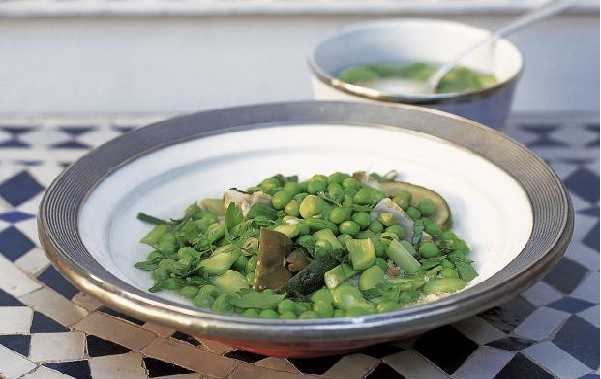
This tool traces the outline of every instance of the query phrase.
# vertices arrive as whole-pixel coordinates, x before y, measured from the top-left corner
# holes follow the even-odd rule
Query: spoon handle
[[[578,0],[552,0],[519,17],[510,23],[494,31],[487,37],[472,45],[463,51],[452,60],[441,66],[428,80],[430,86],[434,90],[441,79],[469,54],[481,47],[495,41],[531,24],[543,19],[561,12],[575,4]]]

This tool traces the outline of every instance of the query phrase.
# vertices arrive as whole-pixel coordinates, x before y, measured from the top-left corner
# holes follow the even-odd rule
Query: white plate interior
[[[305,178],[315,173],[349,172],[367,170],[383,173],[393,169],[400,171],[402,179],[436,190],[447,200],[451,208],[456,233],[465,239],[472,249],[472,257],[479,275],[470,285],[486,280],[504,267],[520,253],[529,237],[533,222],[531,206],[523,189],[512,177],[486,160],[460,147],[426,134],[392,128],[336,125],[296,125],[283,128],[271,127],[222,134],[171,146],[144,156],[119,169],[103,181],[91,194],[81,208],[78,228],[84,244],[98,262],[112,274],[140,289],[147,290],[152,284],[150,273],[134,269],[135,262],[144,259],[151,249],[137,241],[152,227],[136,220],[136,214],[141,211],[163,218],[178,218],[189,204],[200,198],[220,196],[224,189],[235,187],[244,188],[255,184],[263,178],[279,173]],[[188,301],[167,292],[159,292],[159,296],[183,303]]]

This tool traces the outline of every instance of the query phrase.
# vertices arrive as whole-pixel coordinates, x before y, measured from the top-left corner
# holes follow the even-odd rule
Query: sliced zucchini
[[[449,228],[452,224],[452,218],[450,209],[443,197],[436,192],[423,187],[406,182],[396,181],[389,182],[383,182],[379,184],[380,188],[390,196],[394,196],[401,191],[408,191],[412,196],[412,204],[416,206],[421,201],[425,199],[431,200],[436,206],[436,212],[432,217],[433,221],[441,228]]]

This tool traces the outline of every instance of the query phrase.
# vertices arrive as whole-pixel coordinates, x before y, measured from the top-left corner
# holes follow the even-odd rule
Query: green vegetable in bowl
[[[338,172],[328,176],[315,175],[305,182],[294,176],[275,175],[244,191],[233,189],[225,190],[222,198],[203,199],[187,208],[182,218],[165,220],[141,212],[137,218],[153,227],[140,241],[152,248],[146,259],[135,264],[138,269],[148,271],[154,281],[151,292],[173,291],[197,306],[221,313],[263,318],[302,319],[361,316],[392,311],[408,305],[461,290],[478,275],[469,258],[469,246],[451,230],[451,214],[449,206],[442,196],[434,191],[411,183],[397,181],[395,172],[381,175],[358,172],[350,175]],[[385,72],[391,67],[381,66],[376,69]]]

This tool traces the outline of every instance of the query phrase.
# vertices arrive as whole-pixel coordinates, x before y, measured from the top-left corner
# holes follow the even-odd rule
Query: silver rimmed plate
[[[473,122],[444,113],[415,107],[333,102],[301,102],[250,106],[203,112],[175,118],[145,127],[111,141],[80,159],[53,182],[42,201],[39,218],[40,239],[48,255],[61,272],[83,290],[92,294],[110,306],[140,318],[168,325],[182,331],[223,341],[242,348],[273,355],[305,356],[335,353],[413,334],[469,316],[507,300],[532,284],[548,271],[564,252],[572,233],[573,213],[569,199],[558,178],[546,164],[523,147],[501,134]],[[466,290],[431,303],[413,306],[394,312],[355,318],[304,320],[270,320],[221,315],[195,307],[180,297],[167,293],[151,294],[146,290],[151,284],[148,273],[134,269],[132,265],[149,251],[137,242],[149,227],[135,220],[135,213],[143,211],[163,217],[176,217],[190,203],[198,198],[217,195],[226,188],[250,186],[264,177],[279,173],[307,176],[317,172],[362,170],[381,171],[396,169],[404,179],[435,189],[447,198],[454,213],[455,227],[473,248],[473,257],[480,275]]]

